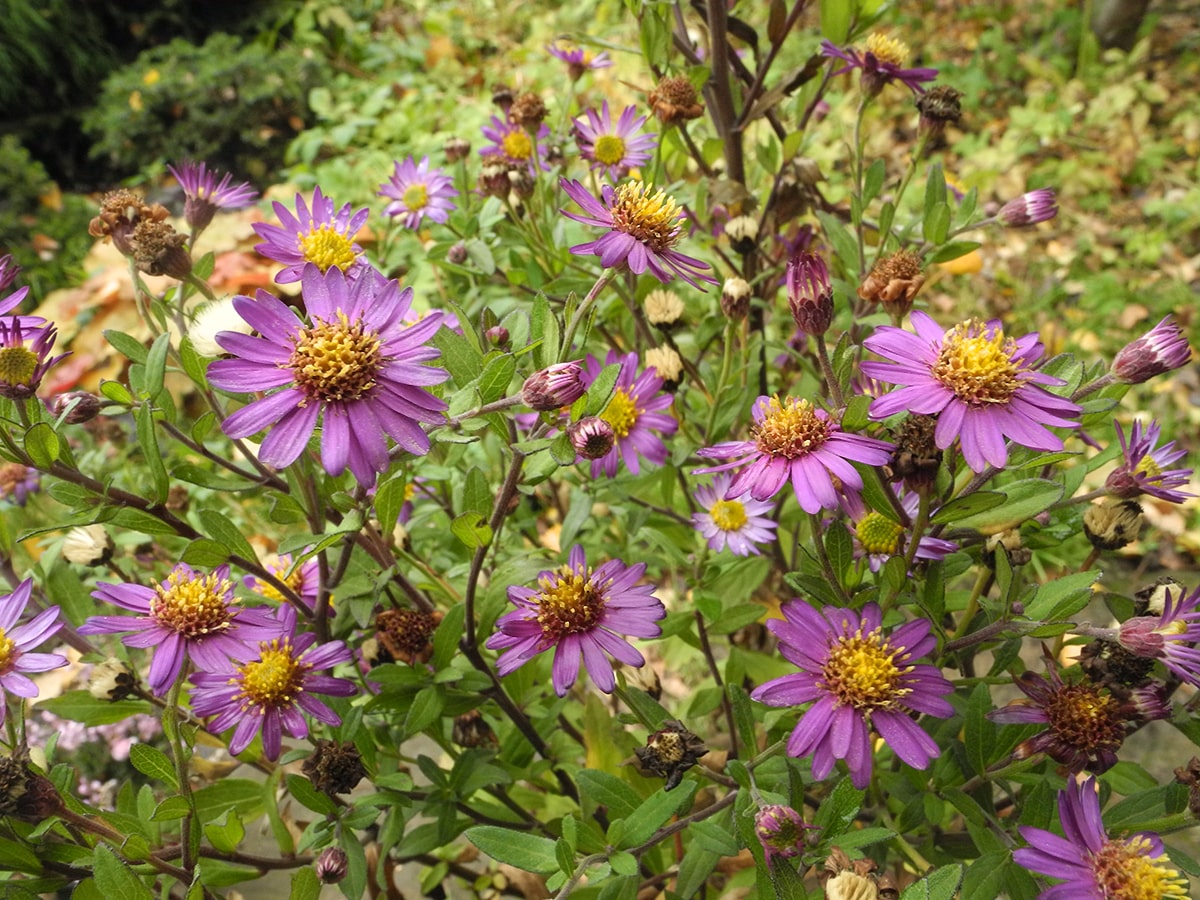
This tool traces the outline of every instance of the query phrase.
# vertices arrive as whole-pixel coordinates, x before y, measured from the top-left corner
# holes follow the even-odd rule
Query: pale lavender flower
[[[1187,455],[1184,448],[1175,449],[1174,440],[1157,447],[1161,429],[1157,422],[1151,422],[1144,430],[1141,421],[1134,421],[1128,441],[1120,423],[1115,423],[1122,452],[1122,461],[1106,479],[1105,486],[1110,493],[1126,499],[1132,499],[1144,494],[1175,503],[1181,503],[1195,494],[1175,489],[1188,484],[1193,472],[1191,468],[1168,468]]]
[[[641,653],[625,641],[625,635],[650,639],[662,634],[658,623],[666,614],[662,603],[653,595],[654,585],[637,585],[646,568],[643,562],[629,566],[619,560],[609,560],[593,570],[587,566],[584,548],[575,544],[564,567],[539,573],[536,589],[510,585],[507,598],[518,608],[498,618],[495,633],[486,641],[487,648],[504,651],[497,660],[497,672],[505,676],[547,650],[553,649],[552,684],[558,696],[565,696],[578,677],[581,661],[593,683],[607,694],[615,688],[615,677],[608,656],[626,665],[640,667],[646,661]]]
[[[441,422],[446,403],[425,388],[448,379],[447,371],[422,364],[439,356],[438,350],[425,344],[442,323],[440,314],[431,314],[412,326],[402,321],[412,302],[412,291],[372,271],[352,280],[335,267],[324,273],[311,263],[303,271],[303,294],[310,321],[262,289],[255,300],[242,295],[233,300],[239,313],[260,335],[253,337],[228,331],[218,335],[218,343],[237,358],[213,361],[208,368],[210,383],[224,390],[242,392],[278,390],[248,404],[225,419],[221,427],[230,437],[243,439],[272,425],[259,450],[259,460],[275,467],[285,467],[301,456],[321,420],[321,460],[327,472],[337,476],[348,467],[361,484],[369,485],[389,466],[387,435],[408,452],[422,456],[431,445],[421,423]]]
[[[702,485],[696,489],[694,497],[701,510],[692,515],[692,523],[706,539],[710,549],[719,552],[727,547],[735,556],[759,555],[758,543],[768,543],[774,540],[777,523],[766,515],[773,511],[774,503],[768,500],[756,500],[747,495],[731,499],[726,498],[731,478],[727,473],[719,473],[709,485]]]
[[[766,682],[751,693],[752,698],[772,706],[813,705],[801,715],[786,747],[792,757],[812,756],[813,777],[820,781],[829,775],[837,759],[845,759],[855,788],[865,789],[871,780],[873,763],[870,733],[874,729],[897,757],[914,768],[923,769],[940,753],[937,743],[914,721],[913,712],[947,719],[955,710],[942,696],[953,692],[954,687],[933,665],[913,663],[936,647],[930,623],[923,618],[904,624],[885,637],[879,605],[869,602],[861,611],[827,606],[820,613],[799,599],[782,605],[783,619],[772,619],[767,627],[780,638],[780,653],[802,671]]]
[[[585,111],[586,120],[582,118],[573,120],[574,132],[582,158],[589,161],[593,170],[605,173],[614,182],[627,175],[630,169],[638,167],[648,162],[657,142],[655,134],[641,132],[647,116],[637,116],[636,106],[626,106],[617,121],[613,122],[608,102],[604,100],[600,113],[591,108]]]
[[[450,199],[459,193],[453,186],[453,179],[439,168],[431,167],[429,157],[425,155],[419,163],[411,155],[402,162],[395,162],[393,175],[381,187],[379,195],[392,200],[383,211],[387,215],[401,218],[405,228],[416,230],[426,218],[435,223],[445,223],[456,206]]]
[[[295,216],[281,201],[272,205],[281,225],[255,223],[252,227],[263,241],[254,249],[267,258],[283,263],[286,267],[275,277],[278,284],[299,282],[307,264],[314,264],[323,272],[333,268],[354,274],[365,265],[360,256],[362,249],[353,239],[369,217],[369,210],[365,207],[355,212],[349,203],[337,209],[333,200],[324,196],[318,186],[314,192],[311,209],[300,194],[295,195],[296,212]]]
[[[662,465],[668,457],[667,449],[659,435],[669,436],[675,434],[679,422],[665,411],[673,402],[672,395],[662,392],[663,380],[652,366],[637,374],[638,358],[636,352],[622,355],[613,350],[607,356],[606,365],[620,363],[621,368],[611,399],[599,417],[611,426],[615,444],[604,457],[592,460],[591,473],[594,479],[602,472],[610,478],[616,476],[621,459],[632,474],[640,472],[639,454],[654,465]],[[586,361],[586,383],[590,387],[604,367],[595,357],[589,355]]]
[[[498,157],[511,162],[525,165],[531,174],[535,174],[539,170],[550,170],[546,160],[547,147],[550,136],[549,129],[544,125],[540,126],[536,135],[536,142],[523,127],[493,114],[490,124],[482,127],[482,133],[492,144],[479,149],[480,155],[486,157]]]
[[[595,51],[581,47],[568,40],[558,39],[545,47],[551,55],[567,64],[569,74],[573,82],[583,75],[585,71],[611,67],[613,62],[606,51]]]
[[[7,708],[5,693],[27,699],[37,697],[40,690],[27,674],[43,672],[66,665],[68,661],[63,655],[31,652],[33,649],[55,635],[62,626],[59,606],[53,606],[41,611],[23,624],[18,623],[31,599],[32,580],[27,578],[10,593],[0,597],[0,727],[4,724]]]

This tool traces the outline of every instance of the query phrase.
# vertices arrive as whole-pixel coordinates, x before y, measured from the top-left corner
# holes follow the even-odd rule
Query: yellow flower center
[[[624,388],[617,388],[605,410],[599,416],[612,427],[615,437],[619,439],[626,437],[634,427],[639,417],[640,412],[637,406],[637,396],[629,394]]]
[[[817,416],[814,407],[809,401],[790,398],[782,402],[777,396],[769,400],[767,412],[761,424],[755,429],[754,436],[759,450],[770,455],[793,459],[815,451],[823,445],[832,433],[828,421]]]
[[[333,225],[325,224],[298,236],[299,249],[306,261],[316,264],[324,272],[333,266],[345,271],[356,261],[356,254],[351,238],[335,229]]]
[[[228,630],[237,610],[231,610],[226,598],[234,588],[230,581],[211,574],[197,578],[188,578],[183,571],[172,571],[166,580],[155,585],[155,595],[150,601],[150,615],[158,623],[189,639],[195,639]]]
[[[422,209],[428,204],[428,195],[427,186],[423,183],[417,183],[409,186],[403,194],[402,201],[407,209],[411,211],[417,211]]]
[[[502,141],[502,149],[507,157],[514,160],[527,160],[531,158],[533,151],[533,143],[530,137],[524,132],[520,130],[512,130],[505,135]]]
[[[1055,737],[1073,749],[1091,750],[1119,748],[1123,742],[1126,730],[1118,701],[1104,688],[1087,682],[1074,685],[1066,685],[1054,692],[1045,708],[1050,727]]]
[[[907,45],[900,40],[878,33],[872,33],[866,40],[866,50],[882,62],[891,63],[897,66],[902,66],[907,59],[910,51]]]
[[[284,564],[276,564],[269,567],[272,574],[298,595],[303,582],[303,578],[298,568],[289,575],[288,570],[289,566]],[[265,580],[259,579],[257,583],[259,593],[268,598],[282,603],[286,602],[284,597],[275,587]]]
[[[894,555],[898,553],[900,548],[900,539],[904,528],[898,523],[877,512],[868,512],[856,525],[856,534],[864,550],[869,554],[881,554]]]
[[[13,652],[16,646],[14,641],[7,637],[4,629],[0,627],[0,673],[6,671],[8,667],[13,660]]]
[[[654,186],[635,181],[619,186],[611,210],[614,230],[629,234],[658,252],[671,248],[678,242],[682,229],[679,220],[681,211],[674,200],[666,195],[661,189],[651,195]]]
[[[313,326],[301,330],[295,339],[295,347],[287,365],[295,372],[296,383],[309,397],[324,402],[356,400],[372,389],[384,362],[377,333],[366,328],[361,320],[350,324],[345,313],[339,310],[335,322],[316,321]]]
[[[864,636],[860,631],[853,636],[841,638],[831,650],[823,669],[824,685],[833,695],[839,705],[851,706],[858,710],[868,712],[875,709],[894,709],[901,698],[910,693],[912,689],[899,687],[901,677],[912,670],[911,666],[900,668],[895,661],[898,651],[891,648],[878,629]]]
[[[38,356],[23,346],[14,346],[0,349],[0,384],[30,386],[39,361]]]
[[[538,598],[539,607],[537,621],[542,630],[544,642],[551,645],[566,635],[590,631],[598,624],[605,608],[604,598],[599,588],[590,581],[590,572],[579,574],[566,565],[557,572],[540,578],[538,584],[541,592]]]
[[[744,505],[740,500],[726,500],[722,499],[715,502],[710,510],[710,514],[716,527],[723,531],[738,531],[743,528],[748,520]]]
[[[594,155],[597,161],[608,166],[616,165],[624,159],[626,151],[626,144],[621,137],[614,135],[601,135],[594,144]]]
[[[1097,853],[1092,856],[1092,865],[1101,894],[1110,900],[1167,900],[1171,898],[1187,898],[1188,881],[1170,866],[1168,857],[1164,854],[1156,857],[1150,857],[1151,843],[1145,836],[1136,836],[1125,840],[1111,840]]]
[[[953,392],[960,399],[973,406],[1007,403],[1023,382],[1018,377],[1022,369],[1011,359],[1016,350],[1016,342],[1004,336],[1003,331],[997,328],[989,334],[984,325],[973,319],[958,325],[945,335],[940,353],[932,368],[934,377]]]
[[[1157,478],[1162,475],[1162,469],[1150,455],[1145,455],[1139,462],[1135,469],[1135,473],[1143,475],[1150,479]]]
[[[303,676],[308,667],[294,659],[290,640],[286,639],[273,639],[269,644],[261,644],[260,660],[248,663],[240,667],[241,675],[241,686],[240,699],[258,707],[278,707],[292,703],[296,695],[303,691]]]

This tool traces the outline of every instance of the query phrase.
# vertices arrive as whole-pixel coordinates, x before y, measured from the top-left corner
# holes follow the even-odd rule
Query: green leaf
[[[44,422],[40,422],[30,427],[25,433],[24,440],[24,447],[35,467],[42,470],[48,470],[59,457],[61,450],[60,439],[50,424]]]
[[[901,900],[953,900],[962,879],[962,865],[947,865],[936,870],[925,878],[909,886],[901,896]]]
[[[478,849],[499,862],[507,863],[525,871],[541,874],[549,874],[560,871],[555,851],[555,841],[539,836],[495,826],[484,825],[467,829],[465,835]]]
[[[237,850],[245,836],[245,829],[242,821],[235,811],[230,809],[222,821],[205,825],[204,832],[206,837],[215,849],[223,853],[232,853]]]
[[[374,502],[376,517],[380,523],[380,529],[383,534],[391,534],[397,522],[401,510],[406,500],[408,481],[402,477],[393,477],[379,486],[375,492]]]
[[[463,492],[462,514],[474,513],[484,518],[491,514],[493,503],[493,493],[482,470],[478,466],[473,466],[468,470]]]
[[[157,805],[151,817],[151,821],[172,821],[184,818],[191,812],[190,802],[184,796],[174,795],[166,798]]]
[[[874,160],[865,174],[864,185],[864,191],[862,201],[864,206],[870,204],[879,194],[882,188],[886,172],[886,164],[882,158]]]
[[[1101,575],[1100,570],[1090,570],[1064,576],[1037,587],[1036,593],[1033,598],[1025,604],[1025,615],[1033,621],[1052,621],[1067,616],[1073,615],[1087,605],[1092,596],[1091,587]]]
[[[822,36],[826,38],[835,44],[841,45],[847,40],[856,4],[847,0],[820,0],[820,24]]]
[[[418,692],[409,709],[404,724],[404,733],[408,736],[416,735],[434,723],[441,714],[445,704],[445,698],[442,689],[435,685],[424,688]]]
[[[666,68],[671,38],[671,30],[666,18],[666,8],[659,6],[643,6],[641,19],[640,40],[643,59],[652,69]]]
[[[835,574],[839,579],[843,579],[853,563],[853,544],[849,530],[837,522],[834,526],[825,531],[823,537],[827,554]]]
[[[105,330],[103,334],[105,338],[116,350],[135,363],[145,363],[148,355],[148,350],[142,343],[131,336],[115,330]]]
[[[451,524],[451,533],[460,540],[463,544],[472,549],[489,545],[492,539],[492,530],[486,519],[476,513],[466,513],[455,518]]]
[[[999,492],[985,491],[980,491],[950,501],[939,509],[931,517],[932,524],[951,524],[962,518],[984,512],[999,506],[1005,502],[1005,495]]]
[[[650,796],[627,819],[625,832],[619,846],[626,848],[636,847],[648,841],[657,829],[662,826],[681,809],[690,803],[697,789],[697,784],[693,781],[685,781],[675,790],[668,792],[661,790]]]
[[[1005,870],[1011,859],[1011,854],[1007,851],[990,851],[981,856],[968,867],[962,882],[962,896],[974,898],[995,898],[1002,896]]]
[[[495,272],[496,268],[494,257],[490,248],[485,242],[477,238],[472,238],[465,241],[464,245],[470,260],[483,274],[490,276]]]
[[[96,846],[94,851],[93,874],[96,884],[107,900],[154,900],[154,894],[128,866],[116,856],[107,845],[101,843]]]
[[[442,364],[450,373],[457,385],[461,387],[467,385],[479,376],[482,366],[482,354],[464,337],[447,328],[440,328],[433,336],[432,342],[440,351]]]
[[[292,874],[289,900],[318,900],[321,888],[315,871],[310,865],[299,869]]]
[[[254,561],[257,557],[253,548],[237,526],[227,516],[214,509],[207,508],[199,510],[199,517],[204,528],[212,538],[223,545],[231,554],[235,554],[247,560]]]
[[[140,700],[130,700],[112,701],[95,698],[85,689],[66,692],[56,697],[38,701],[35,706],[46,710],[61,718],[82,723],[86,726],[91,727],[124,721],[134,715],[147,713],[152,709],[148,702]]]
[[[849,778],[843,778],[822,803],[813,819],[813,824],[822,829],[822,839],[835,840],[847,831],[861,808],[865,791],[854,788]]]
[[[586,404],[584,408],[584,416],[597,416],[607,408],[613,394],[615,384],[621,370],[621,364],[613,364],[604,367],[588,389],[586,396]]]
[[[165,502],[169,489],[169,478],[164,465],[155,427],[152,407],[146,402],[138,407],[135,416],[137,439],[142,452],[145,464],[150,476],[150,489],[149,498],[158,503]]]
[[[295,800],[308,809],[321,815],[331,815],[337,811],[337,807],[329,796],[315,788],[309,778],[302,775],[288,774],[286,778],[287,790]]]
[[[226,809],[234,808],[244,819],[251,820],[261,814],[264,806],[263,789],[259,783],[246,779],[237,779],[229,778],[195,791],[193,795],[198,817],[202,822],[212,821],[222,815]]]
[[[513,356],[505,354],[493,358],[487,362],[479,379],[478,387],[481,401],[485,404],[490,403],[503,397],[507,394],[509,386],[516,371],[516,361]]]
[[[958,527],[972,528],[984,534],[996,534],[1013,528],[1041,513],[1059,500],[1063,493],[1063,486],[1057,482],[1036,478],[1032,478],[1003,485],[1002,491],[1006,499],[1000,506],[986,511],[958,518],[955,522]]]
[[[220,565],[228,560],[230,556],[228,549],[222,544],[207,538],[199,538],[189,543],[181,555],[181,560],[189,565],[201,568],[210,568]]]
[[[986,713],[992,709],[991,695],[988,685],[981,683],[975,687],[969,699],[964,721],[964,741],[967,757],[974,771],[980,775],[987,769],[989,751],[994,743],[996,726],[986,718]]]
[[[587,801],[607,810],[610,820],[627,818],[634,813],[641,802],[641,798],[628,783],[607,772],[591,769],[582,769],[575,776],[582,797]]]
[[[967,255],[982,246],[979,242],[971,241],[953,241],[940,248],[928,258],[928,263],[933,264],[955,260]]]
[[[560,466],[574,465],[578,455],[568,435],[564,430],[556,437],[550,447],[550,458]]]
[[[141,773],[168,785],[174,790],[178,790],[179,786],[174,765],[168,757],[160,750],[148,744],[134,743],[130,748],[129,758],[132,765]]]
[[[147,399],[154,398],[162,390],[165,376],[166,359],[170,343],[170,336],[167,332],[157,337],[147,353],[145,363],[143,388]]]
[[[949,207],[945,202],[934,206],[923,222],[924,239],[935,246],[944,242],[948,234],[951,220],[951,212]]]

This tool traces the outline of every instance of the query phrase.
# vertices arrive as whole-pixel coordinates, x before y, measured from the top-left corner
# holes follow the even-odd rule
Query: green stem
[[[576,310],[564,331],[559,351],[557,362],[567,362],[572,352],[572,346],[575,335],[585,318],[590,312],[596,300],[603,289],[613,277],[613,269],[604,269],[594,285]]]

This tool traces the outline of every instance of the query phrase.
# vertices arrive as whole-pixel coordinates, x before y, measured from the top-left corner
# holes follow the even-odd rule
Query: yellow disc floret
[[[653,186],[635,180],[618,187],[611,209],[614,229],[631,235],[657,252],[672,248],[680,238],[682,228],[679,222],[681,211],[674,200],[666,195],[661,189],[653,193]]]
[[[1097,882],[1103,896],[1112,900],[1168,900],[1188,897],[1188,881],[1169,865],[1169,858],[1164,854],[1152,858],[1152,844],[1148,838],[1140,835],[1124,840],[1110,841],[1097,853],[1092,856],[1092,864]]]
[[[616,135],[603,135],[595,141],[593,152],[596,160],[607,166],[612,166],[618,164],[624,159],[626,152],[626,145],[623,139]]]
[[[729,532],[736,532],[743,528],[748,520],[744,504],[738,500],[726,500],[722,499],[716,501],[711,508],[710,512],[713,522],[719,530]]]
[[[351,238],[336,230],[335,226],[325,224],[298,235],[299,250],[306,261],[314,263],[324,272],[331,268],[336,267],[344,271],[354,264],[357,257]]]
[[[0,673],[6,671],[13,659],[15,647],[15,642],[7,636],[3,628],[0,628]]]
[[[782,402],[777,396],[768,401],[762,422],[755,428],[754,437],[759,450],[770,455],[793,459],[815,451],[827,441],[831,433],[831,428],[827,420],[817,415],[814,407],[809,401],[790,398]]]
[[[612,427],[615,437],[619,439],[624,438],[631,432],[638,420],[640,413],[637,404],[638,397],[629,393],[623,388],[617,388],[604,411],[600,414],[600,418],[604,420]]]
[[[605,599],[601,590],[591,581],[590,573],[576,571],[565,565],[556,573],[541,576],[538,583],[539,588],[537,621],[547,642],[554,643],[566,635],[589,631],[597,625],[604,611]]]
[[[932,368],[933,376],[963,401],[973,406],[983,406],[1007,403],[1021,386],[1022,382],[1019,377],[1021,369],[1013,357],[1017,350],[1015,340],[1005,337],[1001,328],[989,329],[976,319],[958,325],[945,335],[939,355]]]
[[[890,63],[899,66],[903,66],[907,59],[910,51],[907,45],[901,41],[879,33],[872,33],[866,40],[866,50],[882,62]]]
[[[159,624],[190,640],[226,631],[232,623],[233,615],[226,598],[232,595],[232,582],[213,574],[200,577],[190,577],[182,570],[171,571],[165,582],[156,585],[155,594],[149,604],[151,617]]]
[[[855,532],[864,550],[869,554],[879,554],[894,555],[898,553],[900,548],[900,538],[903,533],[903,527],[898,523],[877,512],[872,511],[863,516],[857,524]]]
[[[377,333],[359,321],[350,323],[345,313],[338,310],[336,321],[328,322],[317,320],[311,327],[302,329],[295,338],[295,346],[287,366],[293,370],[297,385],[311,398],[326,402],[356,400],[372,389],[384,362]]]
[[[304,674],[308,667],[294,658],[291,644],[288,639],[276,639],[260,645],[260,660],[241,665],[241,690],[240,697],[244,703],[258,707],[278,707],[290,704],[303,689]]]
[[[18,385],[29,386],[37,369],[39,359],[37,355],[23,346],[13,346],[0,349],[0,383],[11,385]]]
[[[868,712],[875,709],[895,709],[901,699],[912,690],[900,686],[901,677],[911,671],[913,667],[899,667],[895,660],[899,652],[890,647],[878,629],[865,635],[860,631],[853,636],[841,638],[830,651],[828,659],[823,668],[823,683],[839,704]]]
[[[519,130],[513,130],[504,135],[502,142],[502,148],[505,156],[513,160],[527,160],[531,158],[533,153],[533,142],[527,134]]]
[[[407,209],[411,211],[417,211],[422,209],[428,204],[428,192],[426,184],[422,183],[414,183],[405,190],[402,197],[402,201]]]

